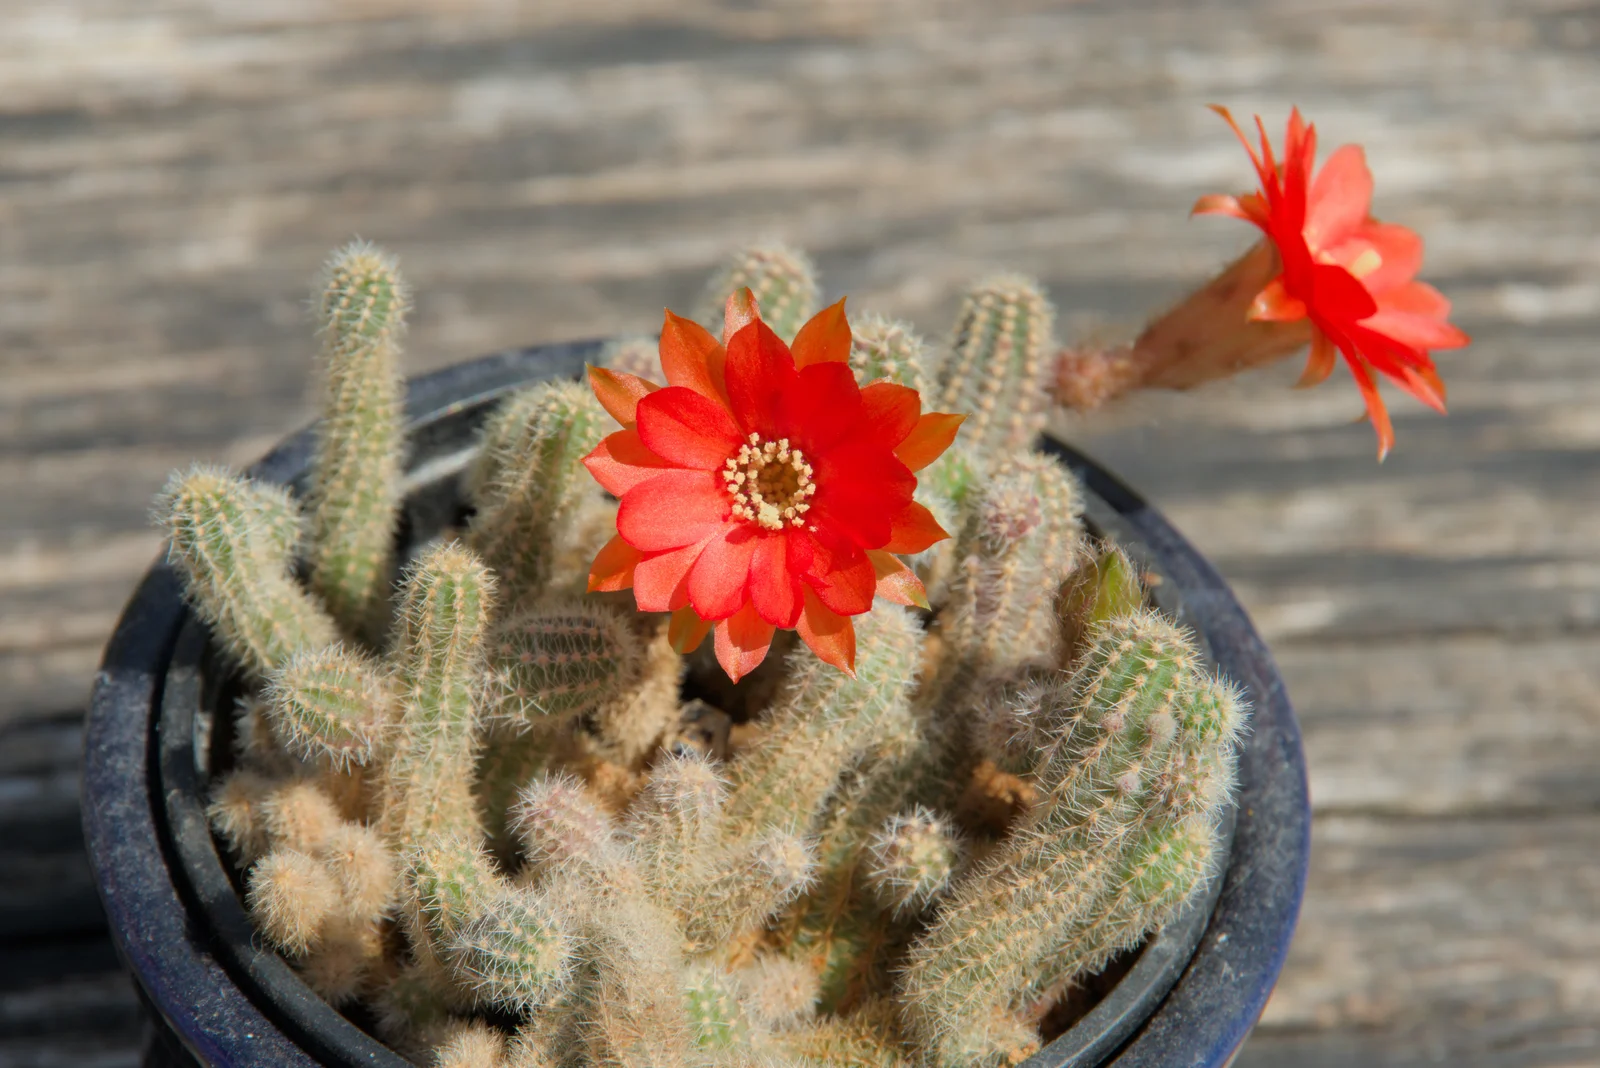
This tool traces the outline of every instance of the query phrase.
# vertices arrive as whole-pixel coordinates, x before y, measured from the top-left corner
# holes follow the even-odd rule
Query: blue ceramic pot
[[[204,633],[183,605],[177,576],[158,562],[139,585],[108,644],[92,697],[84,763],[83,812],[89,857],[117,948],[164,1033],[150,1059],[223,1068],[311,1066],[406,1068],[408,1063],[316,996],[254,934],[240,898],[238,879],[209,831],[204,815],[209,783],[228,758],[221,704],[228,673],[215,664]],[[1299,730],[1274,663],[1237,601],[1211,566],[1151,507],[1091,460],[1048,438],[1040,446],[1073,468],[1089,492],[1085,519],[1093,531],[1113,537],[1161,579],[1153,594],[1159,606],[1193,629],[1216,668],[1245,689],[1254,710],[1239,762],[1239,788],[1224,876],[1107,979],[1099,1002],[1027,1063],[1026,1068],[1089,1068],[1096,1065],[1222,1068],[1252,1030],[1282,966],[1303,896],[1311,820]],[[507,391],[542,379],[575,376],[601,343],[583,342],[504,352],[412,381],[407,403],[412,484],[400,537],[423,537],[459,517],[458,475],[485,414]],[[301,431],[251,469],[260,479],[295,484],[310,464],[312,435]]]

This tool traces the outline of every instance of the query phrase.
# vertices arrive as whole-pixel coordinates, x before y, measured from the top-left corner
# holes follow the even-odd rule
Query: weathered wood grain
[[[407,360],[418,371],[511,344],[651,328],[662,305],[685,306],[718,254],[753,235],[778,234],[815,252],[829,291],[943,334],[962,284],[997,267],[1035,272],[1061,304],[1063,334],[1118,337],[1249,240],[1237,223],[1183,218],[1195,195],[1245,186],[1246,160],[1202,104],[1215,100],[1280,121],[1293,102],[1319,123],[1325,144],[1362,140],[1378,176],[1377,210],[1428,235],[1428,277],[1451,296],[1476,345],[1442,360],[1452,394],[1448,420],[1396,402],[1399,449],[1381,468],[1348,380],[1297,393],[1287,366],[1191,396],[1154,396],[1068,425],[1072,434],[1151,496],[1228,575],[1276,648],[1304,721],[1320,824],[1307,914],[1278,994],[1241,1064],[1515,1065],[1600,1063],[1594,815],[1600,802],[1600,263],[1593,222],[1600,217],[1600,5],[1569,0],[1098,0],[1092,2],[909,0],[546,0],[538,4],[373,0],[354,5],[18,0],[0,6],[0,757],[0,824],[39,804],[30,834],[70,838],[72,720],[47,715],[80,708],[100,644],[134,579],[160,549],[145,513],[166,472],[193,459],[242,464],[308,417],[306,283],[325,251],[354,232],[390,245],[419,289]],[[129,1053],[24,1040],[0,1028],[0,1064],[128,1063]],[[48,863],[73,887],[70,841]],[[62,1005],[87,1004],[64,978]]]

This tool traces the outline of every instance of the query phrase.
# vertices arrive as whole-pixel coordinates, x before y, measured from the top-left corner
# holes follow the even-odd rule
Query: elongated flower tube
[[[856,641],[851,618],[870,610],[875,595],[906,605],[927,606],[921,583],[896,555],[920,552],[948,535],[927,509],[913,500],[917,471],[936,459],[953,440],[962,416],[922,412],[919,394],[908,386],[881,380],[860,387],[849,364],[851,336],[842,301],[816,314],[787,346],[763,321],[748,288],[728,298],[724,347],[705,329],[667,311],[659,347],[666,388],[634,376],[591,367],[594,393],[624,428],[606,438],[583,462],[601,485],[620,498],[616,536],[598,553],[590,573],[589,590],[633,589],[640,610],[674,612],[672,639],[681,652],[693,649],[713,627],[718,661],[735,682],[763,661],[776,628],[793,629],[823,661],[853,673]]]
[[[1315,171],[1316,131],[1295,109],[1288,120],[1282,160],[1277,159],[1259,116],[1255,119],[1261,147],[1253,147],[1225,107],[1213,106],[1243,143],[1257,172],[1259,190],[1239,196],[1207,195],[1197,201],[1193,213],[1228,215],[1260,228],[1265,238],[1212,281],[1149,326],[1130,349],[1063,353],[1057,368],[1057,399],[1076,408],[1090,408],[1128,389],[1143,386],[1184,389],[1286,356],[1310,342],[1310,357],[1299,385],[1310,386],[1325,381],[1341,356],[1363,395],[1367,414],[1377,434],[1380,461],[1394,444],[1393,428],[1373,374],[1374,370],[1429,406],[1443,413],[1445,390],[1429,353],[1466,346],[1470,338],[1448,321],[1450,302],[1432,287],[1415,279],[1422,260],[1422,238],[1406,227],[1381,222],[1370,215],[1373,180],[1360,145],[1342,145]]]

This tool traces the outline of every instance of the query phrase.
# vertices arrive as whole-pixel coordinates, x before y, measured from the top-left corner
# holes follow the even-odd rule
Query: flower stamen
[[[812,468],[799,448],[792,446],[788,438],[767,440],[752,432],[737,453],[726,461],[722,474],[727,490],[733,500],[732,516],[757,524],[765,530],[778,531],[787,526],[802,528],[806,526],[805,514],[810,510],[810,499],[816,491]]]

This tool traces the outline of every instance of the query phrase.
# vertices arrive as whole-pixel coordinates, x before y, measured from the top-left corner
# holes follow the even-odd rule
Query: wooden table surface
[[[1317,818],[1310,890],[1283,980],[1238,1065],[1600,1065],[1600,240],[1600,5],[1561,0],[1267,0],[1065,3],[1036,0],[535,0],[8,1],[0,7],[0,1018],[0,1066],[132,1065],[139,1031],[134,998],[110,958],[76,840],[76,746],[92,668],[120,603],[159,548],[146,509],[167,471],[194,458],[243,463],[307,418],[307,281],[326,251],[356,233],[396,250],[418,291],[408,361],[418,371],[514,344],[646,329],[693,298],[708,267],[735,243],[771,234],[813,250],[829,291],[943,333],[962,284],[997,267],[1036,273],[1063,308],[1063,334],[1120,337],[1250,240],[1242,224],[1184,216],[1196,194],[1245,188],[1247,160],[1205,102],[1264,113],[1278,131],[1291,103],[1318,122],[1325,145],[1363,141],[1378,177],[1377,212],[1427,234],[1427,276],[1449,295],[1476,344],[1441,359],[1453,410],[1446,419],[1397,400],[1398,451],[1380,467],[1348,377],[1296,393],[1289,366],[1197,394],[1151,397],[1069,426],[1073,436],[1148,493],[1229,576],[1278,655],[1305,729]]]

